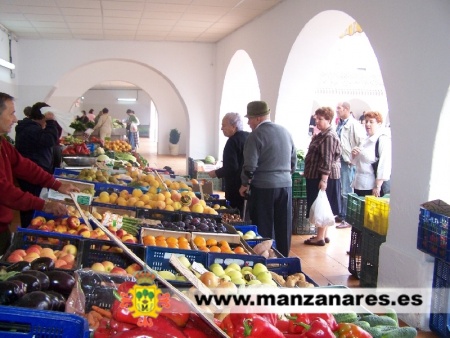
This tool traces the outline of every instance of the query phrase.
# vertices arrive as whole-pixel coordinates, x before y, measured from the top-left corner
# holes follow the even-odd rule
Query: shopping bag
[[[309,217],[309,222],[315,226],[322,227],[331,226],[335,224],[335,219],[329,202],[325,191],[320,189],[318,195],[316,199],[313,203],[310,210]]]

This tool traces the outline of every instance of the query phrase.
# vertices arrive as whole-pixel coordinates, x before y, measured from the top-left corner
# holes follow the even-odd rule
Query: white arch
[[[69,111],[73,103],[80,95],[95,85],[101,82],[113,80],[119,80],[129,82],[134,84],[149,94],[157,107],[159,113],[158,126],[159,133],[158,138],[158,154],[168,154],[168,136],[170,129],[175,128],[181,131],[182,139],[180,142],[180,153],[186,153],[189,148],[189,118],[186,106],[178,91],[170,80],[158,71],[144,64],[135,61],[123,59],[109,59],[87,63],[76,68],[65,74],[55,85],[54,89],[45,100],[51,105]]]

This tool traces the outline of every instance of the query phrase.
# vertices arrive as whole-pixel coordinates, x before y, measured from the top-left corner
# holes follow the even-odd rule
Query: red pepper
[[[265,318],[270,324],[275,325],[278,321],[278,315],[274,313],[256,313],[263,318]]]
[[[186,326],[186,324],[190,317],[190,308],[188,304],[175,298],[171,297],[168,308],[163,308],[159,315],[163,316],[173,321],[178,327],[182,327]]]
[[[197,329],[193,328],[185,328],[183,331],[183,332],[187,338],[208,338],[208,336],[203,332]]]
[[[127,331],[133,329],[137,327],[136,325],[118,321],[113,318],[111,318],[110,321],[110,328],[117,332]]]
[[[325,320],[319,317],[316,318],[316,319],[312,321],[310,325],[305,324],[301,324],[305,327],[306,331],[298,337],[307,338],[336,338],[333,332]]]
[[[285,333],[289,333],[290,320],[281,319],[277,321],[275,325],[281,332]]]
[[[162,331],[149,331],[149,328],[141,328],[139,327],[128,331],[124,331],[110,337],[113,338],[164,338],[171,338],[175,337],[168,334],[167,334]]]
[[[120,322],[132,324],[137,325],[139,320],[139,316],[138,318],[134,318],[128,308],[126,307],[121,306],[121,302],[117,300],[115,300],[111,308],[112,316],[114,319]]]
[[[290,322],[289,328],[288,329],[288,333],[301,333],[305,331],[304,327],[301,323],[309,325],[317,318],[321,318],[325,320],[332,331],[337,330],[338,326],[337,322],[332,314],[322,313],[313,313],[309,314],[303,313],[297,313],[295,314],[286,315]]]
[[[340,338],[370,338],[373,336],[358,326],[354,324],[350,323],[340,323],[339,325],[338,323],[338,328],[335,332],[335,336],[333,337]]]
[[[252,318],[248,318],[244,319],[242,324],[243,330],[238,330],[240,331],[235,332],[235,338],[242,338],[251,337],[249,338],[259,337],[284,338],[283,333],[265,319],[258,315],[254,315]]]
[[[325,320],[332,331],[336,331],[338,328],[338,324],[332,314],[324,313],[317,313],[313,314],[310,314],[310,318],[313,319],[317,318],[317,317],[321,318]]]
[[[233,323],[232,323],[230,314],[228,314],[222,321],[220,325],[219,326],[230,338],[234,338],[234,328]]]
[[[110,320],[106,318],[103,318],[100,322],[99,326],[94,332],[93,338],[109,338],[116,333],[110,326]]]

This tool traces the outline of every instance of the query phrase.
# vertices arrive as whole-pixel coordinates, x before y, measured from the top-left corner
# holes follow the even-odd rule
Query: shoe
[[[351,226],[351,225],[344,221],[341,224],[337,225],[336,224],[336,229],[341,229],[350,228]]]
[[[335,218],[335,222],[338,223],[340,223],[344,221],[344,218],[340,216],[336,216]]]
[[[319,246],[325,246],[325,242],[324,240],[316,241],[318,242],[313,242],[309,239],[304,241],[304,244],[308,245]]]
[[[330,238],[326,237],[324,239],[325,243],[330,243]],[[313,236],[309,239],[313,239],[317,237],[316,236]]]

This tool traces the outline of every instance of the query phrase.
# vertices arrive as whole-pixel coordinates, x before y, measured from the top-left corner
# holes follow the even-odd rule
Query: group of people
[[[379,112],[369,111],[364,114],[364,130],[359,122],[350,114],[350,104],[346,102],[340,102],[336,109],[339,120],[335,130],[332,125],[334,111],[328,107],[319,108],[315,113],[316,125],[320,132],[313,136],[305,160],[304,176],[306,180],[307,206],[306,218],[308,218],[310,209],[320,190],[325,190],[336,221],[338,229],[351,227],[345,220],[346,215],[348,194],[353,192],[360,196],[373,195],[380,198],[389,192],[382,186],[389,181],[391,172],[391,143],[390,136],[383,127],[383,117]],[[317,227],[317,235],[305,240],[305,244],[310,245],[323,246],[331,241],[327,235],[328,227]]]
[[[224,178],[225,184],[225,196],[231,206],[239,209],[242,215],[247,214],[262,236],[275,239],[280,253],[289,256],[292,228],[292,181],[291,176],[297,165],[296,150],[290,134],[285,128],[270,121],[270,109],[265,101],[254,101],[247,104],[247,117],[252,133],[243,131],[243,123],[238,113],[227,113],[222,120],[222,132],[228,139],[223,151],[223,167],[209,172],[210,177]],[[364,112],[364,129],[351,113],[349,103],[341,102],[337,106],[338,121],[335,128],[333,124],[335,114],[332,108],[324,107],[317,109],[314,115],[314,123],[310,123],[317,131],[311,130],[312,139],[305,160],[304,176],[306,180],[307,202],[307,219],[311,207],[321,189],[326,192],[338,228],[345,228],[350,226],[345,222],[348,194],[354,192],[360,196],[371,195],[379,197],[388,192],[383,190],[383,183],[389,182],[391,169],[391,144],[390,137],[383,127],[383,116],[377,112]],[[329,242],[326,227],[318,227],[316,235],[305,241],[305,244],[322,246]],[[244,214],[244,202],[247,198],[247,210]]]
[[[51,155],[54,144],[58,141],[60,132],[50,107],[42,102],[35,103],[30,109],[26,109],[28,114],[16,127],[16,147],[7,141],[6,136],[18,121],[16,116],[14,99],[11,95],[0,92],[0,219],[0,256],[6,251],[11,242],[11,233],[10,224],[13,219],[13,210],[31,213],[35,210],[39,210],[59,216],[67,215],[67,209],[65,205],[57,202],[45,200],[39,197],[40,188],[50,188],[64,194],[72,192],[79,192],[78,188],[71,184],[63,184],[51,174],[53,159]],[[16,187],[15,180],[19,183],[20,187]],[[25,221],[21,220],[22,226]],[[30,223],[25,223],[26,227]]]

